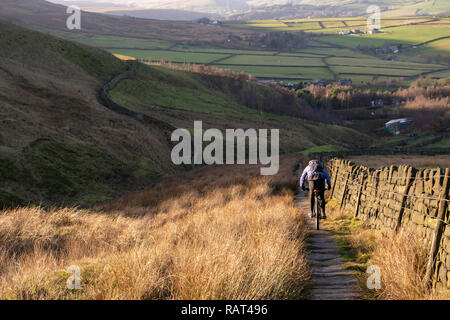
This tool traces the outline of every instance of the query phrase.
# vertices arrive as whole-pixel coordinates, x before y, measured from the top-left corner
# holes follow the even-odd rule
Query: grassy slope
[[[209,25],[203,25],[195,23],[179,21],[170,21],[143,19],[138,19],[130,17],[115,16],[103,14],[99,14],[85,11],[82,15],[82,28],[84,32],[105,35],[112,35],[130,37],[137,37],[147,39],[173,40],[178,41],[197,39],[203,41],[225,42],[230,35],[240,36],[249,34],[248,31]],[[65,6],[55,4],[42,0],[2,0],[0,3],[0,19],[8,21],[24,26],[40,29],[55,29],[61,31],[67,31],[66,24],[67,15]]]
[[[408,26],[402,26],[385,29],[380,29],[384,32],[371,35],[353,35],[345,36],[329,35],[320,37],[320,40],[339,45],[341,45],[352,48],[356,48],[357,46],[380,47],[386,43],[390,43],[408,45],[412,45],[450,35],[448,33],[448,24],[442,24],[442,26],[437,25],[431,26],[422,25]]]
[[[154,181],[177,170],[171,164],[167,137],[157,129],[111,112],[97,101],[97,95],[102,84],[113,75],[125,70],[125,64],[106,52],[0,22],[0,87],[4,89],[0,95],[0,113],[3,119],[0,134],[1,164],[0,200],[2,204],[24,204],[29,202],[60,203],[86,205],[111,198],[120,193]],[[287,117],[260,113],[256,110],[244,107],[235,101],[242,89],[230,79],[224,81],[168,69],[146,67],[137,74],[137,79],[124,81],[112,92],[113,98],[131,108],[146,112],[150,115],[180,127],[191,128],[194,120],[203,120],[206,126],[221,128],[281,128],[281,150],[287,153],[324,144],[353,143],[357,132],[338,126],[329,126]],[[271,89],[255,85],[261,100],[276,93]],[[367,140],[364,136],[361,143]]]
[[[306,259],[305,240],[305,222],[292,200],[297,185],[294,169],[300,160],[298,156],[281,159],[281,170],[277,176],[260,178],[258,166],[205,167],[166,180],[146,191],[126,196],[101,209],[81,210],[66,208],[47,211],[33,207],[2,211],[0,215],[0,271],[0,299],[76,299],[102,300],[115,299],[245,299],[300,299],[310,274]],[[70,276],[66,268],[71,265],[80,266],[81,290],[67,290],[66,282]]]
[[[448,56],[449,52],[448,45],[448,39],[439,40],[424,44],[421,43],[449,36],[448,28],[450,21],[448,18],[441,18],[421,24],[404,26],[398,26],[387,28],[382,28],[382,33],[370,35],[355,35],[345,36],[331,35],[317,38],[332,44],[341,45],[349,48],[366,47],[376,48],[388,43],[397,45],[402,43],[403,47],[398,56],[400,60],[424,62],[430,63],[428,57],[437,55]],[[417,48],[412,45],[419,45]]]
[[[172,70],[162,67],[140,65],[134,78],[120,82],[111,92],[111,96],[115,101],[135,110],[145,113],[168,122],[177,127],[188,128],[193,128],[193,120],[203,120],[204,127],[223,128],[280,128],[280,144],[281,152],[287,153],[294,152],[319,145],[347,143],[351,145],[366,143],[369,138],[352,130],[335,125],[326,125],[300,119],[266,113],[262,113],[255,109],[246,107],[239,103],[239,95],[244,95],[248,92],[252,92],[258,102],[280,94],[277,90],[254,83],[237,83],[227,78],[202,76],[198,74]],[[360,137],[355,142],[355,136]]]
[[[323,51],[322,44],[312,40],[310,44],[315,46],[303,49],[296,53],[285,53],[279,54],[267,51],[222,49],[223,43],[204,43],[193,46],[177,44],[179,33],[174,33],[163,40],[156,40],[159,36],[154,34],[150,35],[136,25],[136,30],[132,35],[124,33],[129,27],[119,30],[111,29],[110,33],[115,35],[106,35],[103,29],[111,27],[108,19],[102,21],[99,16],[87,16],[86,20],[100,26],[95,30],[83,28],[83,32],[69,32],[54,25],[43,23],[42,19],[35,21],[41,29],[51,33],[55,33],[66,38],[105,49],[112,53],[146,59],[210,64],[222,68],[250,73],[257,77],[285,80],[326,79],[340,79],[351,78],[356,83],[371,81],[374,75],[383,79],[405,77],[416,77],[427,69],[437,70],[432,76],[438,77],[447,75],[438,70],[443,69],[448,53],[445,40],[414,48],[406,46],[447,35],[448,19],[442,18],[437,20],[427,17],[403,18],[384,18],[382,22],[384,33],[372,35],[337,36],[339,30],[357,28],[362,30],[366,29],[366,19],[361,17],[353,18],[325,18],[286,20],[265,20],[233,22],[229,25],[235,27],[226,30],[243,31],[250,27],[262,31],[280,30],[289,31],[316,31],[316,39],[328,42],[330,46],[342,45],[350,49],[332,48]],[[428,64],[422,68],[409,67],[415,70],[409,72],[404,68],[395,66],[378,70],[377,66],[387,64],[383,60],[355,51],[358,45],[366,47],[380,47],[386,43],[404,44],[404,48],[397,56],[402,60],[424,62]],[[340,62],[336,64],[332,60],[327,62],[331,67],[325,66],[321,58],[325,56],[334,56],[346,60],[344,64]],[[363,61],[348,58],[355,57],[370,61],[370,68],[351,68],[360,66]],[[165,33],[173,27],[169,22],[165,30],[161,30],[160,34]],[[125,20],[117,21],[117,25],[126,25]],[[202,33],[208,34],[206,29],[201,28]],[[189,39],[197,39],[197,34]],[[151,39],[136,38],[145,36]],[[290,58],[286,55],[299,55]],[[406,25],[411,23],[419,23],[416,25]],[[321,33],[329,34],[322,37]],[[218,29],[222,32],[226,29]],[[233,42],[233,46],[238,44]]]
[[[432,0],[428,1],[422,0],[386,0],[370,1],[354,0],[316,1],[311,0],[298,5],[289,5],[278,7],[273,7],[259,8],[242,13],[235,13],[232,17],[239,20],[262,19],[285,19],[311,21],[318,19],[322,21],[331,20],[335,18],[320,18],[323,17],[346,17],[341,19],[348,21],[355,20],[359,18],[345,18],[349,15],[356,16],[364,16],[369,5],[374,4],[380,7],[384,17],[396,17],[434,15],[445,16],[449,14],[449,0]],[[280,24],[280,20],[265,20],[275,27]],[[307,19],[305,17],[312,17]]]
[[[125,64],[104,51],[79,45],[15,26],[0,21],[0,164],[0,206],[40,201],[87,205],[110,198],[118,193],[152,181],[159,176],[172,171],[163,151],[169,149],[162,134],[131,119],[117,115],[98,103],[97,95],[102,84],[113,75],[125,71]]]
[[[407,4],[397,9],[388,11],[384,13],[387,16],[404,16],[427,15],[443,15],[448,14],[450,2],[447,0],[433,0],[431,1],[422,1],[418,3],[414,4]]]
[[[361,17],[325,18],[282,20],[262,20],[230,22],[223,26],[211,26],[192,23],[125,18],[88,13],[83,13],[83,32],[68,32],[65,28],[65,11],[63,6],[59,6],[40,0],[4,0],[0,5],[0,17],[35,28],[60,35],[91,45],[106,48],[111,52],[133,57],[159,59],[182,62],[210,63],[225,68],[247,72],[259,77],[287,80],[350,78],[356,83],[370,81],[375,75],[385,79],[420,75],[420,71],[408,73],[398,69],[390,76],[387,68],[380,74],[375,67],[363,69],[330,68],[322,67],[310,68],[310,65],[322,65],[317,55],[314,62],[310,63],[310,58],[301,59],[263,58],[250,57],[246,60],[245,53],[240,50],[233,51],[213,48],[225,46],[231,34],[245,38],[255,35],[252,30],[261,31],[305,31],[319,34],[324,33],[330,35],[319,39],[354,48],[359,45],[366,46],[381,46],[386,42],[409,44],[414,44],[448,34],[448,19],[444,18],[430,22],[431,17],[388,18],[384,10],[382,23],[385,33],[367,36],[337,36],[337,32],[343,29],[359,28],[366,29],[366,19]],[[438,64],[447,63],[441,58],[449,55],[444,42],[438,48],[428,45],[415,49],[403,50],[399,55],[400,59]],[[182,40],[207,41],[212,48],[203,48],[203,53],[188,52],[199,50],[199,46],[185,49],[180,45],[171,47]],[[427,2],[426,6],[441,10],[449,0],[435,0]],[[225,66],[221,59],[226,57],[226,53],[243,55],[227,59],[228,63],[248,63],[243,66]],[[337,50],[318,50],[322,53],[332,54],[341,57],[348,56],[348,53],[337,54]],[[448,75],[447,71],[439,72],[442,66],[435,69],[434,77],[444,77]],[[389,3],[389,8],[395,10],[406,5],[402,2]],[[246,49],[249,43],[236,41],[231,45]],[[352,2],[350,7],[362,8],[366,9],[366,4]],[[383,61],[365,56],[376,64]],[[264,60],[275,61],[271,67]],[[286,67],[287,62],[290,66],[295,62],[296,68]],[[416,14],[421,15],[429,12],[422,10]],[[420,24],[404,26],[413,22]],[[253,66],[248,64],[262,65]]]

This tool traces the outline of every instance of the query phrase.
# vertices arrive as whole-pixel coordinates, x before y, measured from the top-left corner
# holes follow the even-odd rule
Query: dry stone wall
[[[331,159],[327,166],[332,178],[332,196],[337,202],[341,209],[351,212],[356,218],[364,221],[373,228],[380,229],[386,228],[398,231],[402,229],[408,229],[426,242],[430,247],[430,257],[429,276],[435,286],[450,289],[450,239],[449,196],[449,169],[419,169],[409,166],[394,166],[375,169],[359,166],[350,161],[338,159]]]

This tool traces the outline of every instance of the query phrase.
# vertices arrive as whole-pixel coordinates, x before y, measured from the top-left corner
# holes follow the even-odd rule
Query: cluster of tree
[[[447,79],[435,80],[428,78],[418,80],[405,89],[398,90],[396,93],[397,96],[406,98],[406,102],[401,105],[400,110],[403,115],[410,118],[414,121],[416,127],[423,131],[436,130],[448,130],[450,127],[450,78]]]
[[[262,46],[279,51],[294,51],[299,49],[305,47],[307,38],[306,32],[302,31],[292,33],[294,32],[270,32],[265,34],[259,38],[259,42],[260,46]]]
[[[297,91],[297,96],[301,97],[308,101],[310,105],[320,107],[328,107],[334,109],[345,109],[375,106],[394,105],[396,106],[407,101],[413,100],[420,95],[430,99],[446,97],[450,96],[450,80],[434,80],[430,78],[421,78],[414,82],[407,88],[402,88],[399,83],[391,81],[378,82],[375,80],[365,86],[341,86],[337,84],[331,84],[326,86],[318,85],[310,85],[302,89]]]
[[[433,130],[440,131],[448,130],[450,126],[450,97],[446,97],[430,98],[420,95],[406,102],[399,108],[402,115],[413,120],[415,127],[422,131],[429,131]]]
[[[218,68],[213,66],[208,66],[203,64],[181,63],[183,64],[169,62],[164,60],[152,61],[150,58],[140,61],[146,64],[164,66],[173,70],[177,70],[189,72],[200,73],[198,74],[226,77],[242,81],[256,81],[256,79],[253,75],[243,72],[237,72],[227,69]]]
[[[331,123],[340,123],[339,118],[334,114],[333,110],[324,108],[314,108],[306,101],[300,97],[296,96],[294,91],[284,88],[276,86],[262,85],[257,83],[245,81],[237,81],[231,78],[223,78],[215,76],[205,75],[205,82],[210,86],[223,92],[227,92],[229,95],[234,97],[236,102],[261,112],[293,117],[322,122]]]
[[[381,99],[384,101],[389,99],[392,100],[389,94],[382,92],[373,92],[369,89],[364,89],[354,88],[350,86],[346,86],[344,87],[336,85],[320,86],[314,85],[310,85],[305,88],[301,89],[296,92],[297,96],[304,98],[313,106],[321,108],[344,109],[356,108],[363,106],[370,106],[372,101]]]
[[[410,84],[407,88],[398,87],[392,89],[388,86],[374,90],[369,87],[364,88],[358,87],[333,85],[323,86],[319,86],[311,85],[303,89],[297,90],[296,95],[306,101],[313,107],[324,110],[349,109],[355,108],[384,106],[396,108],[400,116],[409,117],[414,121],[416,128],[423,131],[432,130],[445,130],[449,128],[450,122],[450,79],[435,80],[430,78],[421,78]]]

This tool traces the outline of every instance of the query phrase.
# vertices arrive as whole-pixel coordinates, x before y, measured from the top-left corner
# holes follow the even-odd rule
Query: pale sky
[[[65,4],[73,4],[83,6],[87,6],[98,5],[102,6],[115,5],[131,7],[149,8],[152,7],[162,7],[180,6],[180,4],[184,4],[188,6],[192,5],[201,7],[214,6],[224,7],[228,5],[232,6],[253,5],[251,6],[271,5],[275,4],[298,3],[302,2],[304,3],[318,1],[316,0],[47,0],[51,2]]]

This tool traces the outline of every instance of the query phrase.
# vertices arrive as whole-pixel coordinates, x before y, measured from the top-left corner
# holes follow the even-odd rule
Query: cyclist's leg
[[[323,217],[326,218],[325,208],[326,204],[325,199],[325,190],[322,190],[319,194],[322,214]]]
[[[310,217],[313,217],[314,215],[315,197],[313,187],[313,183],[309,182],[308,183],[309,190],[310,204]]]

